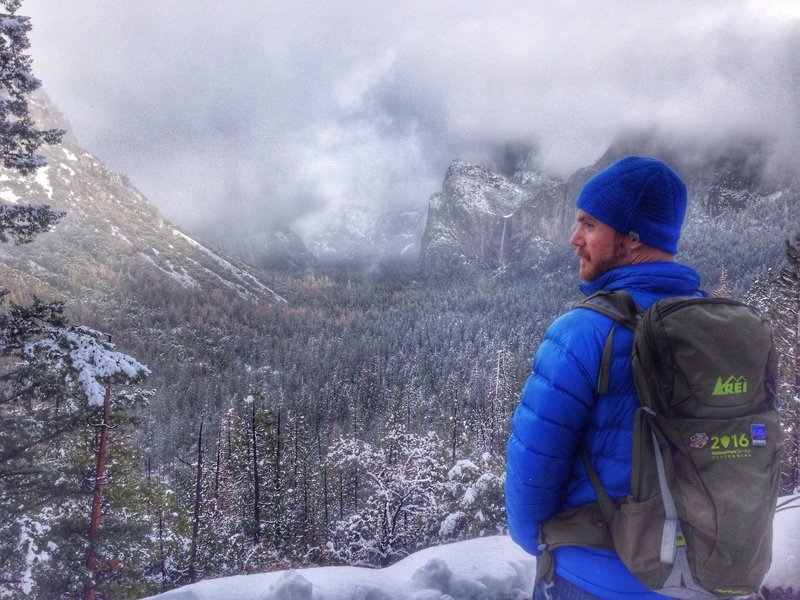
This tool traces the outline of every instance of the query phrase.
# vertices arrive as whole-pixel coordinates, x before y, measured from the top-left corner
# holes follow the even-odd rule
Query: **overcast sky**
[[[440,185],[449,161],[458,158],[492,164],[508,142],[538,147],[538,166],[560,176],[593,162],[620,131],[633,127],[654,127],[675,136],[697,135],[705,140],[755,131],[799,146],[800,2],[753,0],[496,1],[246,0],[26,0],[19,13],[32,16],[34,70],[82,146],[128,177],[170,220],[201,234],[235,214],[251,225],[282,222],[308,235],[346,201],[395,206],[423,206]]]

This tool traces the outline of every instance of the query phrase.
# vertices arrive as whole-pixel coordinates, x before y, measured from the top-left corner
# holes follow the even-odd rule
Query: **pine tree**
[[[485,452],[475,460],[465,459],[459,460],[448,472],[447,480],[442,485],[442,508],[444,512],[439,516],[440,522],[438,533],[438,541],[446,542],[488,535],[498,535],[504,532],[506,519],[504,493],[505,471],[505,460]]]
[[[0,572],[6,576],[0,583],[0,594],[22,595],[39,588],[38,597],[74,597],[101,584],[98,569],[82,570],[89,535],[88,514],[90,504],[80,492],[81,479],[75,476],[84,459],[94,454],[79,442],[85,423],[103,403],[106,386],[113,382],[123,386],[135,383],[150,372],[132,357],[117,352],[103,334],[85,327],[70,326],[63,315],[63,303],[35,298],[29,306],[6,302],[9,291],[0,288]],[[45,164],[44,157],[36,153],[41,144],[60,142],[63,131],[35,129],[29,110],[28,97],[41,83],[32,75],[28,36],[31,28],[29,18],[15,14],[22,0],[3,0],[0,18],[0,149],[4,167],[27,177]],[[31,243],[37,235],[48,230],[64,215],[45,206],[22,206],[0,204],[0,242]],[[94,540],[90,557],[109,540],[99,528],[92,528]],[[81,557],[67,567],[63,561],[76,555]],[[116,568],[108,571],[120,575]]]
[[[142,402],[142,393],[134,389],[132,394],[116,392],[111,399],[114,409],[109,429],[108,462],[102,499],[102,524],[93,546],[97,569],[92,573],[83,567],[87,557],[87,535],[90,529],[91,496],[95,480],[97,432],[94,426],[100,419],[99,409],[82,402],[74,411],[80,414],[79,424],[58,437],[58,445],[39,446],[36,457],[43,476],[25,480],[24,497],[18,497],[19,502],[26,502],[24,509],[13,513],[23,526],[25,547],[21,548],[24,561],[15,586],[4,588],[14,598],[28,590],[35,598],[83,598],[86,586],[93,583],[99,595],[121,598],[133,597],[151,590],[145,580],[144,566],[151,551],[148,540],[151,524],[141,498],[147,494],[128,432],[136,426],[127,409]]]
[[[488,379],[483,391],[484,403],[472,418],[476,421],[474,428],[479,438],[480,446],[491,455],[505,456],[505,444],[508,437],[508,427],[515,395],[512,391],[508,367],[508,352],[502,348],[497,351],[497,356],[493,371]]]
[[[732,290],[728,278],[728,272],[726,266],[723,264],[720,269],[719,281],[717,286],[712,290],[712,294],[717,297],[728,298],[732,297]]]
[[[239,401],[225,413],[214,451],[214,462],[207,461],[201,484],[202,507],[195,561],[205,577],[275,568],[279,563],[277,548],[281,548],[287,554],[291,552],[291,530],[284,513],[282,490],[284,476],[278,442],[280,421],[277,411],[265,406],[266,401],[261,393],[255,391]],[[183,485],[184,510],[188,511],[191,501],[187,485]]]
[[[232,469],[232,438],[236,430],[238,417],[233,407],[224,414],[218,435],[214,454],[215,458],[213,478],[207,478],[207,489],[205,493],[205,500],[207,519],[211,530],[209,534],[209,560],[207,566],[207,572],[215,576],[228,575],[243,572],[245,544],[249,543],[251,537],[245,535],[241,525],[239,495],[239,491]]]
[[[26,52],[30,46],[28,35],[31,29],[30,18],[15,14],[23,0],[3,0],[2,7],[5,12],[0,15],[0,150],[4,166],[27,176],[46,163],[44,157],[36,152],[42,144],[54,144],[60,141],[64,132],[56,129],[42,130],[36,129],[29,112],[28,96],[41,86],[41,82],[33,76],[31,69],[32,59]],[[31,206],[0,204],[0,241],[5,242],[10,238],[18,244],[30,242],[38,234],[46,231],[62,218],[64,213],[50,210],[47,205]]]
[[[0,330],[2,334],[4,371],[0,393],[0,504],[3,510],[0,519],[0,556],[2,572],[18,574],[25,571],[19,563],[16,542],[23,533],[22,524],[33,514],[48,514],[42,508],[56,502],[60,494],[52,473],[63,472],[61,451],[85,427],[85,423],[103,402],[106,386],[113,382],[124,387],[141,379],[149,370],[134,359],[117,351],[99,332],[83,327],[69,326],[63,316],[61,303],[44,303],[35,298],[32,306],[24,307],[12,304],[8,314],[0,314]],[[93,458],[92,449],[85,447],[68,455],[71,462],[80,461],[80,452]],[[81,538],[72,542],[86,544],[90,528],[87,520]],[[92,503],[86,498],[82,513],[87,517]],[[12,575],[11,586],[24,584],[18,575]],[[47,547],[47,538],[40,537],[37,542]],[[83,561],[74,566],[77,573]],[[75,479],[66,482],[76,485]]]
[[[146,509],[151,526],[151,533],[149,551],[143,565],[145,581],[150,582],[154,590],[163,592],[174,587],[181,577],[179,569],[181,551],[186,545],[184,537],[180,534],[180,514],[177,499],[168,477],[152,471],[149,457],[147,457],[146,478],[144,492]]]

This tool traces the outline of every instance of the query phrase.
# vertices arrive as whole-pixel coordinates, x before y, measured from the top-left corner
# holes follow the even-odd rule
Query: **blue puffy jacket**
[[[506,500],[509,530],[513,539],[528,552],[538,556],[538,524],[559,512],[595,501],[597,496],[577,452],[585,447],[605,489],[612,498],[623,498],[629,494],[633,415],[639,405],[631,372],[632,331],[618,326],[615,332],[608,394],[598,396],[596,391],[602,348],[613,323],[611,319],[589,309],[574,309],[559,317],[548,329],[534,359],[533,370],[523,390],[520,404],[513,417],[507,456]],[[644,587],[626,568],[615,553],[581,547],[561,547],[554,552],[556,573],[586,591],[604,598],[664,598]],[[592,282],[580,287],[586,295],[602,290],[627,290],[642,309],[661,298],[686,295],[699,296],[700,277],[690,267],[673,262],[652,262],[614,268]]]

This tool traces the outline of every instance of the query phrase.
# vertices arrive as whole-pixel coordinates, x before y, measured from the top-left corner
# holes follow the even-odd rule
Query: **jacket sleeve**
[[[529,553],[539,556],[538,543],[539,524],[559,511],[574,459],[593,408],[600,352],[605,334],[587,310],[571,310],[555,321],[547,331],[534,359],[533,370],[523,390],[521,400],[512,420],[512,430],[507,449],[506,502],[509,531],[512,538]]]

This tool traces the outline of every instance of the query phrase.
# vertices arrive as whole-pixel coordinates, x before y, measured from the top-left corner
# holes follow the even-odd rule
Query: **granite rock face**
[[[512,263],[532,264],[540,260],[552,242],[564,234],[566,219],[565,188],[563,182],[532,171],[518,171],[509,178],[481,166],[455,160],[450,166],[444,180],[442,191],[433,195],[429,202],[428,217],[421,244],[420,257],[422,270],[432,275],[449,271],[500,269]]]

